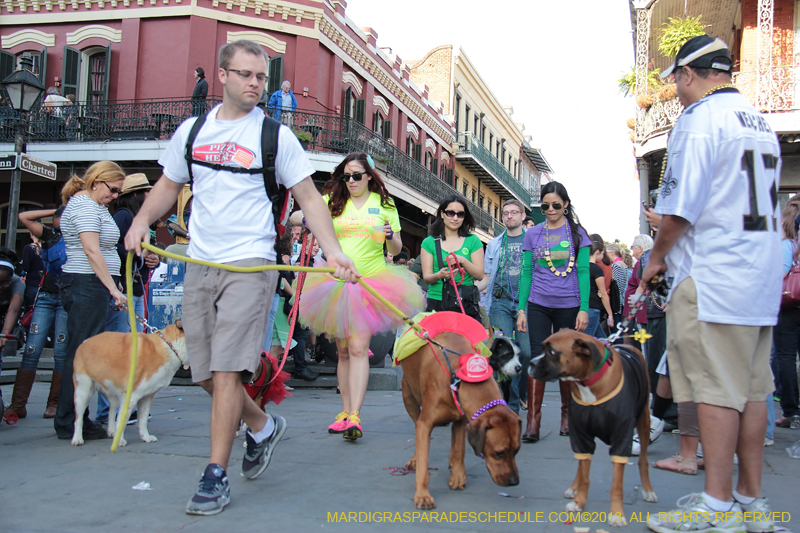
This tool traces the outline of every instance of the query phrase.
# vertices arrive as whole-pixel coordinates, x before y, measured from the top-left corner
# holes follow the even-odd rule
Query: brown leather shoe
[[[561,400],[561,418],[559,434],[562,436],[569,436],[568,410],[570,399],[570,383],[563,381],[559,381]]]
[[[545,386],[545,382],[535,380],[529,376],[528,379],[528,408],[526,430],[522,437],[522,441],[532,443],[538,442],[540,438],[540,428],[542,413],[541,411]]]
[[[57,410],[62,373],[60,372],[54,371],[52,377],[50,390],[43,418],[48,419],[55,418]]]

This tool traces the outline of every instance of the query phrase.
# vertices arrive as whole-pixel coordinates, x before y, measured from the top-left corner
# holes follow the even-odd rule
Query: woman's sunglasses
[[[466,215],[466,211],[459,211],[457,212],[453,210],[446,210],[442,212],[448,217],[451,218],[464,219]]]
[[[345,182],[349,182],[351,177],[355,182],[360,182],[365,174],[368,174],[365,172],[356,172],[358,173],[348,174],[344,174],[343,173],[342,178]]]
[[[557,211],[562,209],[563,205],[562,203],[556,202],[551,203],[553,204],[545,203],[541,204],[541,211],[545,211],[549,210],[551,205],[553,209]]]

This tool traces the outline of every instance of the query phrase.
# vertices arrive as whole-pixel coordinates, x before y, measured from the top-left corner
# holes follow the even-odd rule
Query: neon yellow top
[[[383,251],[383,247],[386,237],[382,227],[388,221],[393,231],[398,233],[401,229],[398,212],[394,206],[389,208],[381,206],[380,195],[373,191],[361,209],[356,209],[351,199],[348,200],[341,215],[333,219],[334,229],[338,240],[344,253],[353,260],[360,274],[367,276],[373,274],[386,266]],[[328,203],[329,199],[327,195],[322,198]]]

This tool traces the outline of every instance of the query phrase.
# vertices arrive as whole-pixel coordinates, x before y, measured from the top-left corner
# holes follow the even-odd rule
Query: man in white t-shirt
[[[706,35],[689,40],[680,50],[673,65],[664,75],[674,72],[678,96],[685,109],[670,135],[666,168],[655,212],[663,216],[641,285],[665,272],[674,279],[667,312],[669,369],[675,402],[695,401],[704,451],[706,476],[704,493],[692,495],[676,512],[649,519],[648,526],[656,532],[693,531],[715,527],[717,531],[772,531],[774,527],[761,488],[762,457],[767,417],[766,396],[774,389],[769,364],[772,325],[776,324],[781,290],[781,259],[777,191],[781,163],[779,143],[765,120],[731,84],[732,61],[725,43]],[[735,491],[732,482],[734,451],[739,455],[739,473]]]
[[[193,379],[212,395],[211,430],[211,457],[197,492],[187,505],[187,514],[209,515],[218,513],[231,501],[226,469],[240,418],[248,424],[247,448],[242,465],[242,476],[252,480],[267,468],[274,448],[286,430],[286,422],[282,417],[265,414],[246,394],[241,382],[249,382],[257,367],[271,301],[277,281],[277,272],[237,273],[189,263],[184,279],[183,322]],[[276,235],[271,203],[266,192],[263,175],[212,169],[197,162],[193,166],[193,206],[189,229],[191,240],[186,255],[196,259],[244,267],[274,264]],[[218,77],[223,87],[223,103],[210,111],[193,144],[192,160],[220,164],[239,170],[261,168],[261,135],[264,113],[255,107],[266,83],[268,57],[257,43],[242,40],[227,44],[220,49]],[[297,139],[287,127],[281,125],[275,164],[276,181],[289,189],[305,212],[320,213],[307,221],[340,278],[354,283],[358,273],[353,263],[340,249],[326,205],[309,177],[314,171]],[[189,182],[189,170],[184,154],[188,135],[196,118],[192,116],[179,127],[160,160],[165,172],[148,196],[126,237],[126,248],[141,254],[140,243],[149,241],[149,225],[167,212],[175,203],[185,183]]]

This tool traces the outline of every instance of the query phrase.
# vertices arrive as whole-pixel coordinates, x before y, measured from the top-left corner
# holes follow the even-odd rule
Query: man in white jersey
[[[183,322],[193,379],[212,395],[211,428],[211,457],[196,494],[187,505],[186,513],[202,515],[218,514],[231,500],[226,470],[240,417],[248,424],[247,449],[242,464],[242,476],[252,480],[267,468],[273,451],[286,429],[284,418],[265,414],[247,395],[241,383],[250,380],[256,368],[266,329],[267,317],[277,281],[277,272],[237,273],[189,263],[186,273],[183,306]],[[192,258],[244,267],[275,264],[275,224],[262,173],[247,173],[247,169],[262,168],[261,136],[264,113],[256,107],[267,79],[268,57],[257,43],[242,40],[227,44],[220,49],[218,77],[223,87],[223,103],[210,111],[192,146],[193,208],[189,231],[192,237],[186,254]],[[289,128],[280,125],[274,177],[293,194],[305,212],[319,213],[307,221],[339,278],[353,283],[358,274],[352,261],[340,249],[327,208],[309,176],[315,171]],[[181,124],[159,162],[165,171],[137,215],[126,238],[126,248],[141,254],[140,243],[149,241],[149,225],[172,208],[190,175],[184,150],[195,116]],[[232,171],[209,168],[201,163],[213,163],[231,167]]]
[[[732,62],[724,42],[704,35],[690,40],[680,49],[673,66],[663,73],[667,77],[673,70],[679,99],[686,108],[670,134],[667,165],[655,211],[663,217],[641,284],[665,272],[674,279],[667,312],[668,360],[675,402],[696,401],[706,472],[704,492],[680,499],[678,510],[663,521],[654,515],[647,524],[656,532],[703,530],[713,526],[716,531],[773,531],[769,510],[761,491],[762,458],[767,416],[766,397],[773,389],[769,361],[772,325],[776,324],[781,290],[781,264],[777,190],[781,162],[778,140],[764,119],[730,83]],[[739,455],[739,474],[735,491],[732,484],[734,451]]]

